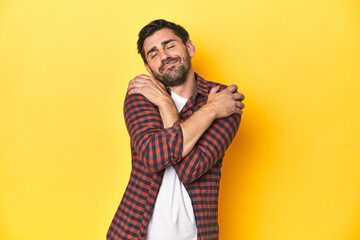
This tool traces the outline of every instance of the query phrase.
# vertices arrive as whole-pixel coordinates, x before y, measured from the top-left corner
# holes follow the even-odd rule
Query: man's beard
[[[154,77],[166,86],[173,87],[182,85],[186,80],[187,74],[189,72],[191,63],[190,57],[187,51],[182,63],[181,65],[182,60],[179,56],[174,58],[170,57],[163,61],[162,64],[159,68],[159,73],[157,73],[151,69],[150,69]],[[175,61],[176,61],[175,65],[178,61],[180,64],[176,70],[176,66],[171,66],[166,69],[164,74],[164,67],[168,64]]]

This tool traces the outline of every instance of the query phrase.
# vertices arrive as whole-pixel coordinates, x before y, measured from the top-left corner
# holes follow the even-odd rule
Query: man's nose
[[[169,54],[165,51],[163,50],[159,52],[160,57],[161,61],[162,61],[166,60],[169,56]]]

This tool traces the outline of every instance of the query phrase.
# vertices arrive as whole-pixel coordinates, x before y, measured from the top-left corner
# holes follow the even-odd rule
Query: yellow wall
[[[356,0],[302,0],[204,1],[194,0],[174,1],[121,1],[27,0],[19,1],[1,0],[0,5],[0,232],[0,240],[30,240],[57,239],[92,240],[103,239],[126,186],[130,171],[130,156],[129,141],[122,114],[123,101],[128,81],[138,74],[145,73],[140,57],[136,53],[137,32],[148,22],[157,18],[163,18],[180,23],[188,29],[197,49],[194,60],[195,70],[207,79],[228,84],[235,83],[246,96],[246,107],[240,130],[224,160],[219,213],[221,239],[266,240],[360,240],[360,112],[360,2]]]

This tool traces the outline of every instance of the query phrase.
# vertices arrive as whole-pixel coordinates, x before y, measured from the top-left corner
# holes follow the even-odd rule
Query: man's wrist
[[[206,103],[202,108],[202,109],[206,114],[207,116],[213,120],[217,119],[217,109],[210,103]]]
[[[158,107],[164,110],[169,111],[176,110],[176,108],[175,104],[171,98],[172,97],[168,97],[164,98],[159,104]]]
[[[179,114],[176,108],[175,104],[171,98],[170,97],[168,98],[164,98],[164,100],[162,100],[158,106],[161,117],[163,121],[164,128],[168,128],[172,126],[179,118]]]

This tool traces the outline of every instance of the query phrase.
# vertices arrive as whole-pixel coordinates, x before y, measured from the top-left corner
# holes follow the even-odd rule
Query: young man
[[[128,185],[107,234],[107,239],[176,240],[197,240],[218,239],[218,198],[221,169],[224,153],[233,139],[238,129],[244,104],[240,102],[245,98],[242,94],[236,92],[237,88],[234,84],[228,87],[202,79],[193,69],[191,59],[195,53],[195,48],[186,30],[179,25],[163,20],[155,20],[143,28],[139,33],[138,50],[150,75],[140,75],[130,81],[124,105],[124,114],[127,127],[131,139],[132,171]]]

